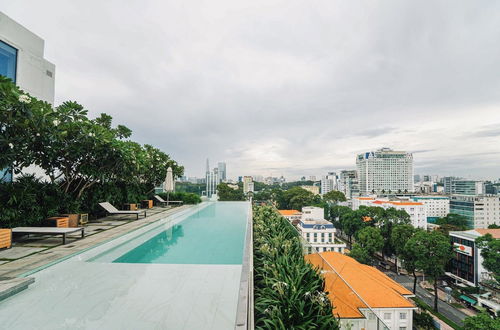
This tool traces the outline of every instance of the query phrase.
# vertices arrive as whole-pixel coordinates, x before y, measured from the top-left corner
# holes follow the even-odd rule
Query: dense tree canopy
[[[97,183],[118,182],[126,181],[131,183],[146,184],[152,189],[165,180],[168,167],[172,167],[175,178],[183,174],[183,168],[162,151],[149,145],[142,146],[130,140],[131,130],[121,124],[113,128],[111,115],[102,114],[95,119],[88,118],[88,111],[81,105],[75,102],[66,102],[55,108],[26,94],[6,78],[0,76],[0,168],[10,167],[17,174],[30,165],[37,165],[43,170],[51,182],[59,185],[64,192],[79,199],[85,191]]]
[[[231,187],[226,183],[221,183],[217,186],[218,198],[221,201],[242,201],[246,200],[246,198],[241,188],[235,189]]]

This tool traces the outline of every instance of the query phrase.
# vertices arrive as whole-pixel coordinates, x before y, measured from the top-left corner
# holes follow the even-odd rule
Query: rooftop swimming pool
[[[35,278],[35,282],[26,290],[0,302],[0,328],[17,329],[233,329],[235,323],[250,208],[250,203],[244,202],[205,203],[158,221],[41,270],[28,276]]]

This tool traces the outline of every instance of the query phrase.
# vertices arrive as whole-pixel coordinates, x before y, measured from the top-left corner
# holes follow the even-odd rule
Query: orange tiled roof
[[[305,256],[306,260],[318,267],[327,271],[323,273],[325,280],[325,291],[329,292],[328,296],[334,307],[332,312],[336,316],[343,318],[365,318],[359,309],[362,308],[367,308],[366,303],[372,308],[414,308],[414,304],[403,296],[413,294],[408,290],[373,267],[361,264],[352,258],[336,252],[324,252],[319,254],[312,254]],[[331,271],[332,266],[337,272]],[[336,274],[339,273],[342,278]]]
[[[287,216],[300,214],[300,211],[296,210],[278,210],[279,213],[284,216]]]
[[[482,235],[490,234],[496,239],[500,239],[500,229],[481,229],[477,228],[479,229],[473,229],[477,232]]]
[[[374,198],[370,197],[359,197],[356,199],[361,200],[374,200]]]

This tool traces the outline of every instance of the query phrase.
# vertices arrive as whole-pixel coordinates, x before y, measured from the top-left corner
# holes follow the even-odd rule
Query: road
[[[463,326],[463,320],[467,315],[445,302],[438,299],[438,311],[446,317],[460,326]],[[413,277],[405,275],[398,275],[393,272],[386,272],[387,275],[410,290],[411,292],[413,288]],[[417,289],[416,296],[422,300],[428,305],[432,307],[434,304],[434,295],[431,294],[426,290],[420,287],[417,282]]]

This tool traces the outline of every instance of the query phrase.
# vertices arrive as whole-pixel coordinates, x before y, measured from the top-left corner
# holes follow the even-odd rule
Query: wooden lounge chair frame
[[[163,207],[164,206],[167,205],[167,207],[170,203],[177,204],[181,204],[184,202],[182,201],[166,201],[161,197],[159,195],[155,195],[154,198],[155,198],[157,202],[161,203]]]
[[[80,227],[72,228],[50,227],[17,227],[12,229],[12,233],[14,234],[18,233],[19,234],[33,235],[31,234],[40,235],[61,235],[63,239],[63,246],[66,242],[67,234],[75,233],[81,231],[81,238],[84,238],[84,228]]]
[[[120,214],[127,215],[136,215],[137,219],[139,219],[139,215],[143,213],[145,218],[146,216],[146,210],[135,211],[131,211],[119,210],[111,204],[108,202],[103,202],[98,204],[110,215],[122,215]]]

